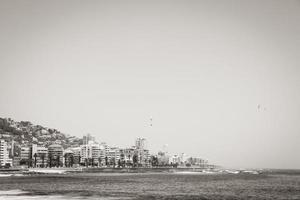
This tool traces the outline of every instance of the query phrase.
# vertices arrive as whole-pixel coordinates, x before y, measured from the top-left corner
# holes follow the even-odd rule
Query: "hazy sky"
[[[86,133],[94,134],[100,141],[105,141],[109,144],[124,147],[133,145],[135,137],[145,137],[152,152],[160,150],[164,144],[168,144],[169,152],[176,153],[184,152],[193,156],[201,156],[213,163],[229,167],[253,167],[300,168],[300,1],[127,1],[4,1],[0,0],[0,117],[10,117],[16,120],[28,120],[72,135],[81,136]],[[152,116],[154,126],[149,125]]]

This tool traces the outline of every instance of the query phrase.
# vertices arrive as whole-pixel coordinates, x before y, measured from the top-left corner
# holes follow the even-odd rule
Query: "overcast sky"
[[[0,0],[0,117],[10,117],[19,121],[24,120],[60,130],[65,133],[78,136],[88,133],[95,135],[99,141],[105,141],[109,144],[124,147],[133,145],[135,137],[146,137],[151,152],[157,152],[167,143],[169,152],[176,153],[184,152],[189,155],[206,158],[212,163],[230,167],[249,167],[300,168],[300,1],[125,1],[6,1]],[[153,126],[149,126],[151,116]]]

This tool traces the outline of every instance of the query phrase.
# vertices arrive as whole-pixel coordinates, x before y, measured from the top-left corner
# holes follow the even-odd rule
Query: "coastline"
[[[0,176],[16,176],[21,175],[44,174],[66,174],[89,173],[98,173],[109,174],[107,173],[114,174],[112,173],[118,174],[122,174],[126,173],[133,174],[138,174],[159,173],[165,173],[188,174],[212,174],[210,175],[217,174],[260,174],[264,172],[263,170],[238,170],[218,169],[196,168],[172,168],[168,167],[146,168],[142,168],[144,167],[138,168],[96,168],[98,167],[92,168],[79,167],[77,168],[28,168],[6,169],[0,169]]]

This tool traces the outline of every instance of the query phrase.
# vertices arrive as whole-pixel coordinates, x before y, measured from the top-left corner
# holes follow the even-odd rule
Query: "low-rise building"
[[[74,152],[70,149],[66,149],[64,152],[64,166],[67,167],[73,167],[74,163]]]
[[[63,157],[64,153],[63,155],[64,150],[62,146],[58,144],[53,144],[48,147],[49,166],[52,167],[59,167],[63,166]]]
[[[129,148],[126,148],[121,150],[121,152],[120,157],[125,160],[126,163],[132,163],[133,157],[135,153],[135,148],[133,147]]]
[[[80,166],[81,154],[80,156],[81,152],[81,148],[79,147],[73,147],[68,149],[71,150],[73,153],[73,167],[78,167]]]
[[[85,165],[92,166],[98,165],[99,161],[99,158],[101,158],[101,150],[100,145],[95,143],[91,141],[87,144],[81,145],[80,147],[80,151],[81,163],[84,163]]]
[[[27,146],[23,146],[21,147],[20,160],[20,165],[25,165],[29,167],[31,164],[31,148]]]
[[[169,164],[173,165],[172,164],[174,165],[175,164],[180,164],[181,162],[180,156],[175,154],[176,155],[171,156],[169,160]]]
[[[25,146],[23,147],[21,147],[21,160],[27,160],[31,158],[31,156],[30,152],[31,152],[29,147]]]
[[[33,162],[32,166],[35,167],[47,167],[48,165],[48,148],[47,148],[43,146],[38,146],[37,144],[33,144],[31,150],[31,158]]]
[[[108,161],[110,165],[117,165],[118,162],[120,158],[120,149],[117,147],[111,147],[109,150],[108,154],[107,155]]]
[[[191,165],[191,166],[195,166],[204,168],[208,166],[208,161],[204,159],[197,157],[191,157],[187,159],[187,163]]]
[[[106,164],[105,162],[105,158],[109,151],[109,146],[105,143],[104,142],[99,145],[100,150],[99,163],[98,162],[99,166],[102,166]]]
[[[159,151],[161,152],[158,152],[158,156],[157,157],[158,161],[158,165],[164,166],[162,165],[167,165],[169,164],[169,160],[170,158],[167,153],[163,152]]]

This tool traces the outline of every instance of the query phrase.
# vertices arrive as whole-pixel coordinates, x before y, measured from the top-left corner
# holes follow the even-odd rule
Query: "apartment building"
[[[0,141],[0,167],[8,166],[12,166],[12,159],[10,158],[9,157],[8,145],[6,141],[2,139]]]
[[[33,162],[33,166],[36,167],[44,167],[48,166],[48,148],[47,148],[43,146],[38,146],[37,144],[33,144],[31,148],[31,158]]]

